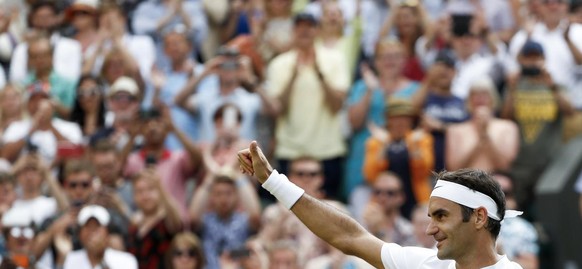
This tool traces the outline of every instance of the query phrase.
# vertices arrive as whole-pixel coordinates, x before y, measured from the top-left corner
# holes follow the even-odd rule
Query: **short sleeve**
[[[416,247],[403,247],[397,244],[391,243],[385,243],[381,250],[381,259],[385,268],[396,269],[422,269],[426,268],[439,269],[447,269],[450,261],[439,260],[436,256],[436,250]]]

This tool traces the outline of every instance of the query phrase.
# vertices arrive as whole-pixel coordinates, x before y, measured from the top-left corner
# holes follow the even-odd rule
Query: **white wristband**
[[[283,174],[279,174],[276,170],[273,170],[271,174],[267,180],[261,186],[268,191],[280,201],[287,209],[291,209],[294,204],[301,198],[305,191],[293,183],[289,181],[287,177]]]

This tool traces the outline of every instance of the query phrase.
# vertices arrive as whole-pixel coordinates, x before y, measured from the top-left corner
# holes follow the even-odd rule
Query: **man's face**
[[[393,116],[389,117],[387,125],[388,126],[388,130],[392,138],[397,140],[402,139],[406,136],[406,134],[412,130],[413,126],[414,120],[412,116],[400,115],[402,116]]]
[[[5,206],[9,208],[16,199],[16,194],[14,190],[14,185],[11,183],[2,183],[4,184],[0,184],[0,208],[1,210]]]
[[[34,168],[25,168],[16,175],[18,183],[23,189],[26,192],[33,192],[39,189],[43,180],[43,176],[40,171]]]
[[[236,191],[236,187],[232,184],[223,182],[218,182],[212,185],[211,191],[211,195],[210,199],[211,207],[215,209],[216,213],[220,216],[226,216],[231,214],[235,210],[236,204],[238,200],[238,196]]]
[[[474,54],[478,51],[481,44],[480,39],[476,34],[468,33],[462,36],[452,36],[452,45],[456,55],[460,58],[464,59],[469,57]]]
[[[134,185],[134,200],[138,208],[143,211],[149,213],[154,211],[157,209],[160,199],[160,195],[159,190],[157,190],[153,183],[146,179],[137,179]]]
[[[107,227],[101,225],[95,218],[91,218],[81,227],[79,235],[80,240],[83,246],[87,252],[91,254],[95,253],[99,253],[105,250],[108,240],[107,241],[108,235]]]
[[[33,240],[35,235],[34,229],[30,227],[12,227],[8,229],[7,248],[10,253],[15,254],[28,254],[32,249]]]
[[[478,89],[470,92],[469,99],[470,107],[474,110],[479,107],[482,107],[493,108],[493,101],[491,95],[488,90],[484,89]]]
[[[433,67],[437,69],[438,77],[437,81],[436,79],[435,86],[436,86],[443,89],[450,89],[453,80],[455,76],[455,71],[454,67],[445,64],[440,62],[436,62]]]
[[[473,248],[476,229],[470,225],[473,215],[468,222],[463,222],[463,219],[460,205],[445,199],[437,197],[431,197],[429,203],[429,208],[428,210],[431,220],[426,231],[427,235],[433,236],[437,243],[437,257],[442,260],[445,259],[456,259],[462,257]]]
[[[282,250],[277,250],[271,253],[270,256],[270,260],[269,269],[294,269],[298,268],[297,259],[297,255],[293,251],[285,249],[280,249]]]
[[[59,21],[58,16],[51,7],[43,6],[36,10],[35,14],[31,14],[31,27],[38,30],[42,30],[50,32],[55,28]]]
[[[391,175],[381,175],[376,181],[373,186],[372,192],[373,198],[385,211],[392,211],[397,210],[401,207],[404,202],[405,197],[402,191],[402,187],[398,179]]]
[[[98,152],[94,154],[92,160],[93,160],[93,164],[95,168],[97,177],[99,177],[102,182],[106,184],[114,184],[118,178],[120,173],[120,163],[119,163],[115,152],[111,151],[106,152]]]
[[[306,48],[313,45],[315,37],[317,36],[317,27],[310,22],[306,21],[298,21],[294,27],[294,38],[296,45],[300,48]]]
[[[49,40],[40,40],[35,42],[30,43],[28,50],[28,54],[29,68],[33,70],[38,73],[45,73],[52,70],[53,61],[52,56],[51,46]]]
[[[172,63],[179,62],[183,60],[188,59],[189,53],[191,52],[192,48],[185,35],[178,33],[168,33],[164,38],[164,49],[165,53],[168,57]]]
[[[146,144],[153,144],[158,145],[163,143],[166,137],[167,133],[167,128],[166,124],[161,117],[149,119],[144,122],[143,131],[144,136]]]
[[[82,172],[74,173],[69,175],[65,180],[65,190],[70,200],[74,202],[82,203],[86,203],[89,199],[93,192],[92,183],[92,179],[91,175],[87,172]]]
[[[560,21],[567,16],[568,4],[566,0],[542,0],[541,2],[542,4],[540,9],[543,18],[546,23],[556,23]]]
[[[306,160],[301,161],[296,161],[292,163],[289,176],[289,180],[300,187],[305,190],[307,194],[312,195],[317,195],[321,188],[324,180],[322,170],[321,164],[316,161]]]

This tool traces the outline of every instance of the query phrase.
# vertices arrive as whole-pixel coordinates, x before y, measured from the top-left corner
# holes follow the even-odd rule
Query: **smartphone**
[[[534,77],[540,75],[542,71],[539,67],[535,66],[522,66],[521,69],[521,74],[526,77]]]
[[[452,21],[452,32],[454,36],[464,36],[469,34],[470,32],[470,28],[471,22],[473,18],[473,15],[469,14],[453,14],[451,15]]]
[[[85,150],[83,145],[79,145],[70,143],[59,143],[57,147],[57,155],[58,157],[63,159],[78,158],[84,156]]]
[[[161,117],[161,112],[157,109],[153,108],[151,109],[144,109],[139,111],[139,115],[140,119],[146,121],[151,119],[155,119]]]

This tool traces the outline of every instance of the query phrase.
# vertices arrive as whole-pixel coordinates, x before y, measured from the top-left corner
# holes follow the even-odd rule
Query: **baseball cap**
[[[523,46],[520,53],[522,55],[544,55],[544,50],[541,44],[537,42],[531,40],[527,40],[525,44]]]
[[[4,213],[2,217],[2,226],[5,227],[26,227],[30,226],[33,222],[33,218],[30,212],[25,210],[17,210],[13,208]]]
[[[109,92],[109,96],[111,96],[119,92],[126,92],[134,96],[137,96],[138,92],[138,86],[134,79],[131,78],[126,76],[122,76],[116,80],[115,81],[111,87]]]
[[[106,226],[109,224],[110,220],[110,215],[107,210],[103,207],[98,205],[90,205],[86,206],[82,209],[81,210],[78,215],[78,224],[82,226],[86,224],[92,218],[98,221],[102,226]]]
[[[442,63],[454,69],[456,61],[455,57],[451,51],[447,50],[441,50],[437,55],[435,61],[435,63]]]
[[[74,15],[75,12],[80,11],[84,11],[92,14],[96,14],[100,5],[100,1],[98,0],[76,0],[73,4],[66,9],[65,13],[65,17],[67,21],[69,21],[73,19]]]
[[[388,98],[387,102],[386,103],[386,112],[387,116],[391,117],[394,116],[409,116],[413,117],[417,115],[416,109],[414,107],[410,101],[404,99],[396,98]]]
[[[316,17],[309,13],[302,12],[304,13],[302,13],[297,14],[294,18],[294,25],[296,25],[300,22],[307,22],[313,25],[314,26],[318,24],[318,21]]]

